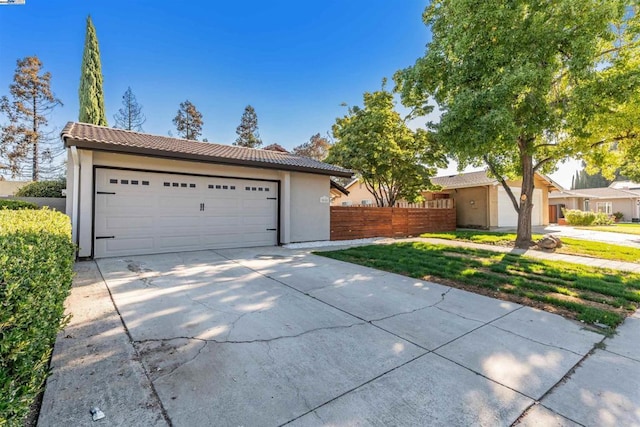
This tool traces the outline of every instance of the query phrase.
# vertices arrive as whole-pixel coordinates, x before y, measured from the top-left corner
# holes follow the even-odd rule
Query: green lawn
[[[563,244],[562,248],[556,249],[556,253],[594,257],[616,261],[633,262],[640,263],[640,249],[606,243],[561,237]],[[437,238],[442,239],[467,241],[477,243],[504,246],[513,246],[516,238],[516,234],[510,233],[502,233],[486,231],[466,230],[458,230],[454,232],[434,233],[424,233],[421,237]],[[534,234],[532,239],[536,240],[540,239],[543,235]]]
[[[412,242],[387,245],[373,245],[337,251],[319,252],[315,254],[417,278],[435,281],[496,297],[538,307],[589,323],[599,323],[614,328],[640,306],[640,275],[590,267],[570,263],[542,261],[511,254],[505,254],[489,251],[430,244],[425,242]]]
[[[640,224],[634,223],[618,223],[613,225],[605,226],[600,226],[578,227],[574,228],[582,229],[599,231],[619,233],[638,235],[640,235]]]

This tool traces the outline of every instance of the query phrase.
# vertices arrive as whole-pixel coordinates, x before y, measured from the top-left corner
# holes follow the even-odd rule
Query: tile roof
[[[274,169],[305,172],[344,177],[352,177],[352,172],[343,168],[321,162],[308,158],[281,152],[194,141],[170,137],[147,134],[83,123],[69,122],[61,132],[61,136],[66,146],[75,146],[86,149],[198,161]]]
[[[498,184],[498,180],[494,178],[489,177],[486,170],[478,171],[431,178],[432,183],[440,186],[444,189],[450,189],[474,187]],[[551,187],[549,191],[554,191],[554,189],[561,190],[564,188],[547,176],[536,172],[536,175],[549,183]]]
[[[570,198],[582,198],[605,199],[621,199],[640,198],[640,191],[626,190],[618,189],[607,187],[600,188],[594,188],[571,190],[567,190],[549,195],[549,197],[553,199]]]
[[[455,175],[443,176],[431,178],[431,182],[444,188],[445,189],[449,189],[489,185],[499,182],[494,178],[489,178],[486,171],[479,171],[459,174]]]

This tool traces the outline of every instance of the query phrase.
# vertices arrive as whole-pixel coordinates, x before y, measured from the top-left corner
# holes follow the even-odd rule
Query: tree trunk
[[[515,246],[522,249],[527,249],[533,244],[531,231],[532,223],[531,217],[533,204],[532,198],[534,189],[534,179],[533,160],[531,155],[527,154],[521,154],[522,170],[522,183],[520,200],[518,213],[517,236]]]
[[[33,149],[32,170],[32,181],[39,181],[39,165],[38,158],[39,146],[38,148],[39,137],[37,132],[38,128],[37,105],[37,98],[35,94],[33,96],[33,126],[32,130],[34,139],[32,144],[33,144],[32,151]]]

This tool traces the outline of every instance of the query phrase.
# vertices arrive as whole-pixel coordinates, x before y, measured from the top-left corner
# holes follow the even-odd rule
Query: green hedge
[[[575,210],[564,210],[565,219],[569,225],[582,226],[589,226],[593,225],[597,226],[604,225],[610,225],[614,223],[614,221],[611,216],[601,212],[597,213],[587,211]]]
[[[7,199],[0,199],[0,209],[16,210],[25,209],[39,209],[38,205],[34,203],[24,201]]]
[[[4,210],[0,211],[0,425],[21,425],[34,400],[42,389],[49,370],[49,359],[58,331],[66,321],[63,304],[70,290],[72,280],[75,249],[71,239],[71,225],[68,217],[58,212],[46,210]]]
[[[66,181],[62,180],[56,180],[54,181],[43,181],[33,182],[19,189],[15,194],[15,196],[22,197],[50,197],[57,198],[64,197],[62,194],[62,190],[66,188]]]
[[[564,210],[564,215],[566,220],[569,225],[583,226],[587,226],[591,225],[594,221],[596,217],[595,213],[591,212],[584,211],[578,210]]]

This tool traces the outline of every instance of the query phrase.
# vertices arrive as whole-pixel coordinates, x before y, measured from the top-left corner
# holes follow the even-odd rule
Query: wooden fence
[[[456,211],[454,207],[444,208],[393,208],[332,206],[330,213],[330,224],[331,240],[344,240],[377,237],[401,237],[414,236],[428,232],[452,231],[456,229]]]

